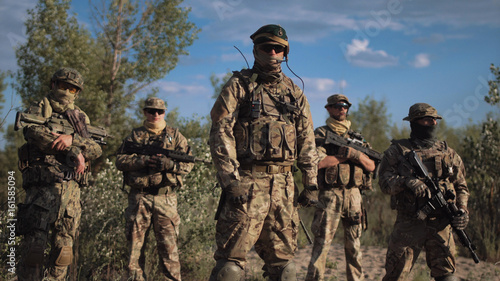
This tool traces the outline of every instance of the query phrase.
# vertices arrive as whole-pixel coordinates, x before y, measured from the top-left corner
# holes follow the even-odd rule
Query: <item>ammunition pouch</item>
[[[159,189],[165,187],[174,187],[178,186],[180,182],[175,174],[162,172],[155,173],[151,174],[147,174],[142,171],[131,171],[124,174],[125,180],[125,184],[129,185],[131,188],[138,189],[142,190],[146,192],[154,192]]]
[[[270,117],[255,119],[252,123],[238,121],[234,128],[234,134],[236,141],[237,155],[245,157],[249,157],[253,160],[260,161],[293,161],[296,156],[296,133],[295,126],[282,121],[277,121]]]

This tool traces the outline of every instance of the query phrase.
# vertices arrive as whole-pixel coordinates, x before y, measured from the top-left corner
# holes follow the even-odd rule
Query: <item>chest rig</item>
[[[451,181],[452,181],[455,173],[454,169],[452,156],[448,149],[447,143],[443,141],[437,141],[431,148],[424,148],[413,145],[409,139],[404,139],[400,140],[393,140],[392,143],[396,145],[401,152],[401,156],[399,157],[398,174],[405,177],[416,177],[422,180],[425,180],[417,176],[413,167],[409,164],[408,155],[413,149],[419,157],[426,168],[431,178],[441,190],[443,194],[452,193],[456,195],[455,188]],[[408,191],[406,190],[391,198],[391,204],[393,208],[402,209],[410,211],[414,208],[409,208],[412,204],[417,209],[421,208],[428,200],[419,198],[420,199],[415,200],[414,196],[409,196]],[[440,215],[436,213],[430,215]]]
[[[238,118],[233,130],[236,142],[236,147],[239,161],[248,162],[259,161],[280,162],[293,162],[296,157],[296,135],[295,120],[299,113],[299,111],[293,89],[293,85],[290,79],[285,76],[281,82],[271,85],[265,84],[258,81],[258,75],[250,70],[244,70],[241,72],[234,72],[234,75],[240,78],[246,93],[244,98],[240,105],[238,113]]]

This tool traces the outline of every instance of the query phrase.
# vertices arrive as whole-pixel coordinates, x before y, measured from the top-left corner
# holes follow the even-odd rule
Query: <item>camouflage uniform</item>
[[[58,151],[50,147],[57,137],[51,133],[50,129],[44,126],[27,124],[22,131],[27,142],[19,150],[19,165],[23,175],[23,187],[26,191],[25,202],[19,206],[18,218],[19,222],[18,234],[25,235],[20,245],[21,259],[18,270],[18,280],[41,280],[43,275],[45,280],[64,280],[73,256],[73,246],[81,216],[80,187],[88,184],[89,168],[89,161],[98,158],[102,152],[100,146],[89,138],[84,138],[74,132],[72,145],[63,151]],[[31,106],[26,112],[45,118],[62,118],[67,119],[67,110],[78,109],[87,124],[91,124],[84,112],[72,103],[61,105],[52,92],[41,101]],[[68,68],[63,68],[54,75],[52,82],[63,81],[74,85],[81,89],[84,81],[76,70]],[[76,175],[71,157],[78,155],[81,152],[86,161],[84,175]],[[49,232],[51,232],[50,241],[51,245],[48,261],[44,261],[44,252],[49,241]],[[75,76],[65,77],[68,73]],[[47,270],[43,272],[44,263]]]
[[[318,179],[319,189],[318,202],[311,228],[314,235],[314,243],[306,280],[324,280],[325,266],[330,246],[341,219],[344,229],[344,243],[346,263],[346,272],[347,280],[363,280],[362,263],[362,254],[360,250],[360,241],[363,225],[363,205],[361,190],[372,190],[372,174],[365,171],[361,165],[351,161],[347,161],[332,167],[323,168],[318,171]],[[329,126],[322,126],[315,130],[316,143],[320,161],[328,155],[337,155],[340,147],[333,145],[325,145],[325,139],[328,131],[335,133]],[[347,138],[352,131],[348,130],[343,136]],[[363,146],[370,147],[365,141]],[[347,97],[343,96],[347,101]]]
[[[451,191],[456,195],[456,206],[467,211],[468,190],[465,179],[465,168],[459,155],[443,141],[436,140],[432,143],[425,143],[413,137],[409,139],[393,140],[391,146],[385,151],[380,170],[380,187],[384,193],[391,195],[391,208],[397,210],[397,218],[390,238],[385,265],[386,274],[383,280],[407,280],[408,276],[422,249],[425,249],[427,264],[431,270],[431,276],[439,280],[456,280],[452,275],[456,271],[455,260],[455,245],[449,220],[444,213],[435,211],[422,220],[416,218],[416,212],[427,202],[428,198],[421,198],[409,189],[409,182],[415,180],[414,170],[406,158],[407,154],[413,149],[426,167],[431,177],[437,181],[442,192]],[[410,115],[403,120],[413,121],[417,118],[428,116],[437,119],[441,119],[434,108],[426,104],[416,104],[410,108]]]
[[[217,263],[209,280],[235,280],[240,278],[247,262],[246,256],[253,246],[265,263],[263,270],[270,280],[278,280],[282,275],[291,278],[285,280],[295,280],[295,268],[292,262],[297,245],[297,238],[299,219],[294,200],[296,194],[292,169],[295,160],[302,171],[304,186],[316,186],[317,158],[313,134],[313,126],[308,102],[302,91],[287,77],[279,70],[272,79],[255,66],[251,69],[235,72],[223,88],[211,111],[212,125],[210,136],[210,147],[219,182],[223,189],[220,205],[221,210],[216,227],[216,237],[217,249],[214,255]],[[287,37],[282,28],[275,25],[269,25],[261,28],[251,37],[256,45],[255,36],[281,37],[272,40],[279,40]],[[248,199],[236,204],[230,195],[238,188],[246,192]],[[289,113],[278,103],[285,102],[297,106],[297,110]]]
[[[128,267],[130,280],[147,280],[144,272],[145,266],[145,240],[152,224],[155,235],[160,262],[165,275],[168,280],[181,280],[180,265],[177,244],[177,240],[179,232],[180,219],[177,209],[177,197],[175,190],[182,186],[182,175],[189,173],[193,167],[193,163],[178,162],[174,161],[173,167],[165,170],[159,170],[150,168],[147,163],[150,156],[137,154],[126,154],[119,152],[117,156],[116,165],[118,169],[124,172],[124,182],[131,187],[128,197],[128,206],[125,210],[126,227],[125,231],[130,253]],[[134,129],[124,142],[129,141],[141,144],[158,146],[165,149],[181,151],[187,153],[189,149],[186,138],[177,130],[167,125],[159,134],[153,133],[144,126]],[[156,98],[151,98],[146,101],[146,108],[153,108],[164,107],[164,102]]]

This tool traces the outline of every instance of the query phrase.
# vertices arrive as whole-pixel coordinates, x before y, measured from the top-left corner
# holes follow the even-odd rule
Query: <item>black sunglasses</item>
[[[165,113],[165,110],[157,109],[145,109],[146,112],[152,115],[155,115],[156,112],[158,115],[161,115]]]
[[[338,103],[331,105],[333,108],[338,109],[342,108],[349,109],[350,105],[349,107],[349,104],[345,103],[341,102],[343,103]]]
[[[267,53],[271,52],[273,50],[276,52],[274,53],[279,53],[284,51],[285,47],[281,46],[282,45],[268,44],[264,44],[259,47],[259,49]]]

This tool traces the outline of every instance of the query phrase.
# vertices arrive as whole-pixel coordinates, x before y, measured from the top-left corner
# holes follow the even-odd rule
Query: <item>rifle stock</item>
[[[59,134],[72,134],[76,131],[66,118],[45,118],[38,115],[20,112],[17,112],[15,124],[14,129],[16,131],[23,128],[29,124],[41,125],[49,128],[51,132]],[[104,128],[90,125],[87,125],[87,129],[89,133],[91,138],[97,143],[102,145],[106,144],[105,137],[111,137]]]
[[[417,218],[422,220],[426,218],[428,214],[434,210],[443,210],[451,223],[454,217],[464,215],[453,202],[447,202],[447,199],[454,199],[455,194],[451,193],[443,194],[439,188],[431,178],[426,168],[419,157],[413,149],[409,154],[409,158],[408,159],[410,163],[415,170],[417,175],[425,179],[425,183],[431,191],[432,196],[428,201],[417,213]],[[453,229],[457,235],[461,243],[464,247],[468,248],[475,263],[479,263],[479,258],[475,252],[476,248],[471,241],[465,230],[459,230],[453,227]]]
[[[211,164],[211,161],[199,158],[180,151],[165,149],[157,146],[141,144],[129,141],[125,141],[121,152],[126,154],[130,154],[134,153],[144,155],[152,155],[161,154],[174,160],[182,162],[188,162],[192,163],[197,162],[202,162],[206,164]]]

